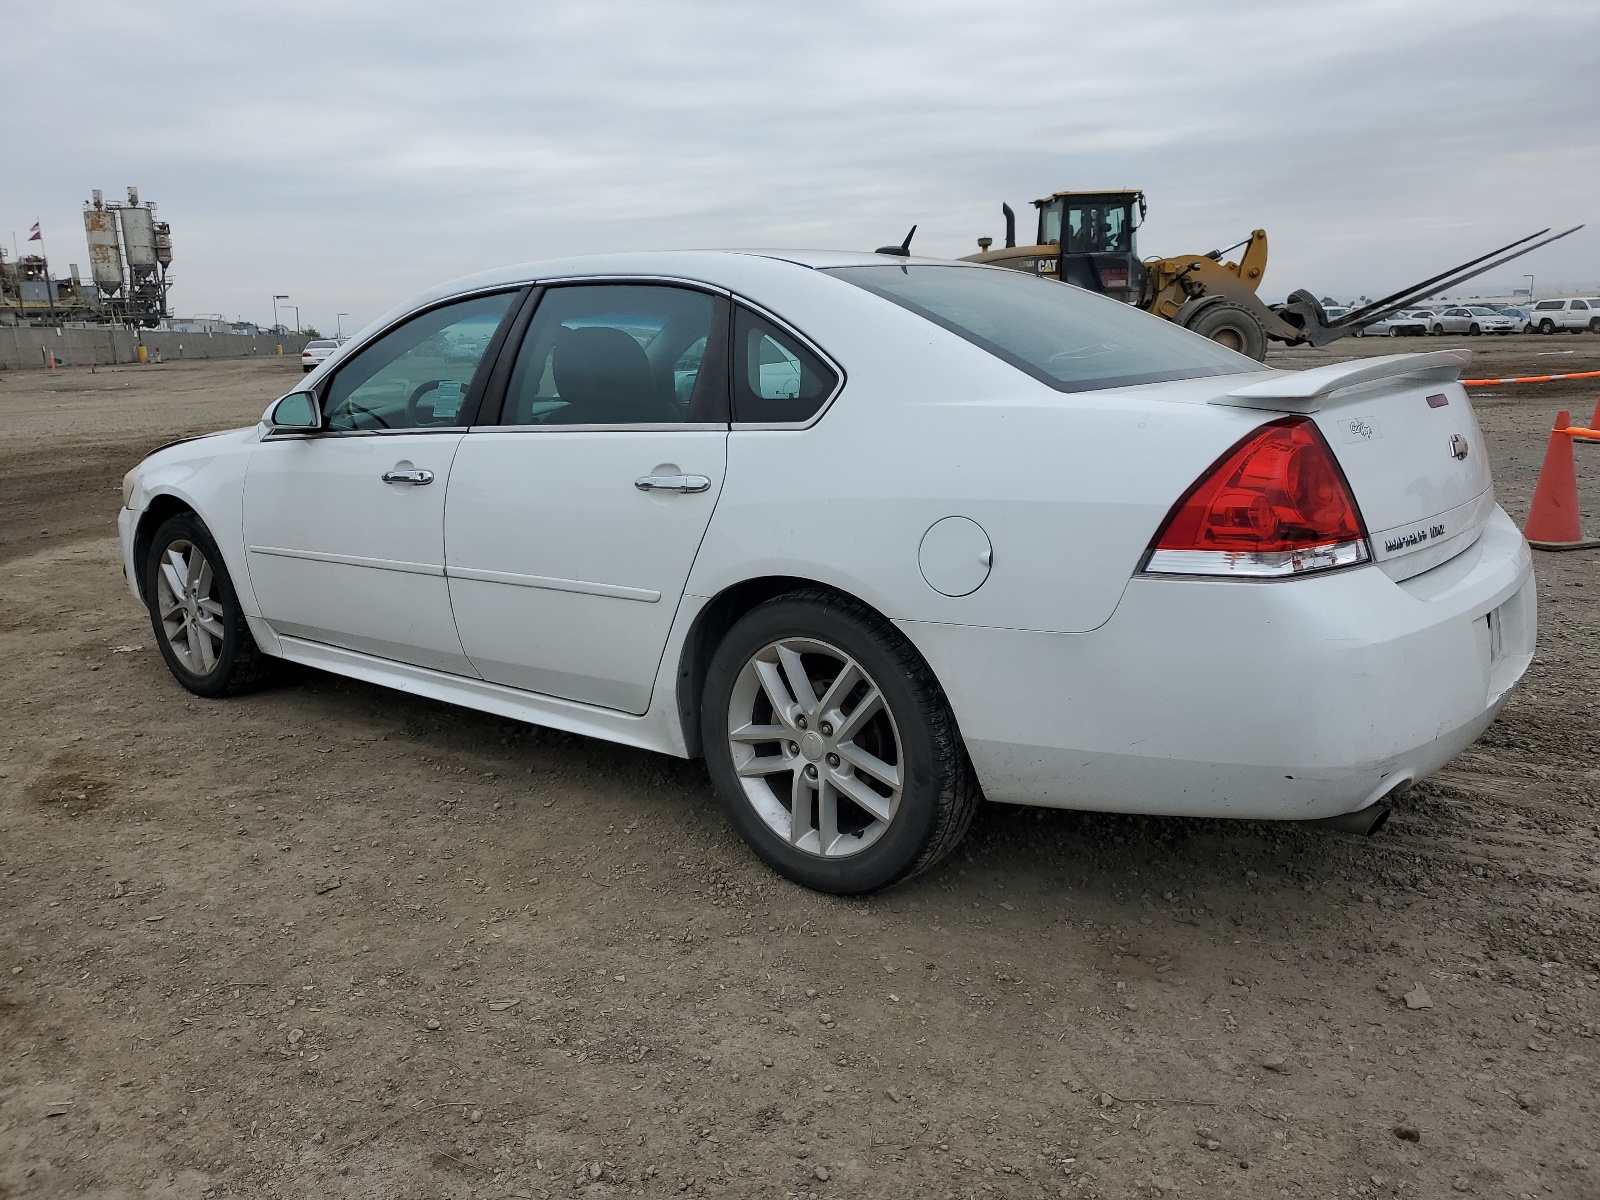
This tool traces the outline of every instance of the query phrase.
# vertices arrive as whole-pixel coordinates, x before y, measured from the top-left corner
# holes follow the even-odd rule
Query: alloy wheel
[[[195,676],[207,676],[215,670],[222,653],[225,632],[224,609],[218,590],[216,572],[200,548],[190,540],[176,540],[168,544],[160,560],[157,575],[157,609],[163,635],[182,665]]]
[[[771,642],[746,661],[730,694],[727,729],[733,766],[747,801],[771,831],[799,851],[825,858],[841,858],[859,853],[877,841],[894,822],[905,784],[901,736],[881,690],[860,664],[838,648],[817,639],[796,637]]]

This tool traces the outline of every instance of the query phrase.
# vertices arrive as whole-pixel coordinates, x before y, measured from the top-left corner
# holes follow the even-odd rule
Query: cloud
[[[1600,8],[1580,0],[1544,0],[1536,7],[1470,0],[1074,4],[1028,0],[769,4],[723,0],[595,0],[582,4],[483,3],[41,6],[11,43],[9,95],[50,97],[46,105],[8,105],[0,124],[10,230],[43,216],[53,263],[85,260],[79,211],[91,188],[136,184],[174,227],[176,308],[266,318],[274,291],[293,294],[308,322],[357,324],[431,282],[509,261],[610,249],[789,244],[866,248],[897,239],[916,221],[919,251],[957,256],[999,230],[1002,199],[1028,220],[1026,201],[1060,188],[1143,186],[1151,206],[1143,253],[1201,252],[1268,228],[1273,252],[1265,293],[1378,294],[1541,227],[1587,221],[1600,188],[1600,127],[1582,103],[1600,66]],[[1531,269],[1543,283],[1600,287],[1600,228],[1485,278],[1509,286]]]

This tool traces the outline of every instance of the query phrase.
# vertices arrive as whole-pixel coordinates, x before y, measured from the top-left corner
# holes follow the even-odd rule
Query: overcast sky
[[[409,294],[445,279],[502,263],[597,250],[759,245],[872,249],[919,223],[916,251],[953,257],[1002,232],[999,204],[1008,199],[1031,232],[1031,199],[1062,189],[1144,187],[1151,209],[1139,243],[1142,254],[1199,253],[1268,229],[1272,256],[1262,293],[1273,299],[1301,286],[1343,298],[1398,287],[1548,225],[1597,224],[1474,285],[1600,287],[1600,7],[1592,0],[1344,0],[1074,3],[1063,0],[892,0],[771,4],[750,0],[586,0],[564,3],[87,3],[7,4],[5,100],[0,113],[0,237],[42,221],[53,270],[87,261],[80,209],[95,186],[118,198],[133,183],[173,227],[175,311],[268,320],[273,292],[291,294],[306,323],[349,331]]]

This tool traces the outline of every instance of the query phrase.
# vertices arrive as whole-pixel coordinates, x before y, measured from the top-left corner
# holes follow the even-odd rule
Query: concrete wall
[[[120,327],[60,328],[0,327],[0,369],[49,368],[48,355],[53,354],[58,364],[71,366],[104,365],[136,361],[136,345],[144,343],[152,360],[159,353],[163,361],[272,355],[281,344],[284,356],[299,356],[309,338],[299,335],[249,337],[245,335],[135,331]]]

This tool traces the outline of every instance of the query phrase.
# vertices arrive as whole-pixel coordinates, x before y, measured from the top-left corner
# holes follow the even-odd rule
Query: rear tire
[[[861,894],[888,887],[933,865],[958,844],[967,831],[981,794],[946,697],[921,656],[895,627],[859,602],[818,588],[775,597],[751,610],[729,630],[712,658],[702,698],[703,740],[709,772],[730,822],[761,859],[780,874],[811,889],[838,894]]]
[[[1445,327],[1441,324],[1435,324],[1432,330],[1433,335],[1438,336],[1443,336],[1445,332]]]
[[[190,511],[172,516],[158,528],[141,568],[143,589],[158,647],[172,675],[190,692],[210,699],[233,695],[261,683],[277,664],[255,644],[218,546],[201,520]]]
[[[1541,320],[1538,326],[1538,333],[1545,335],[1552,335],[1555,331],[1555,325],[1548,317]]]
[[[1267,342],[1265,331],[1256,317],[1243,307],[1219,302],[1204,309],[1188,324],[1189,329],[1228,348],[1260,361],[1264,361]]]

